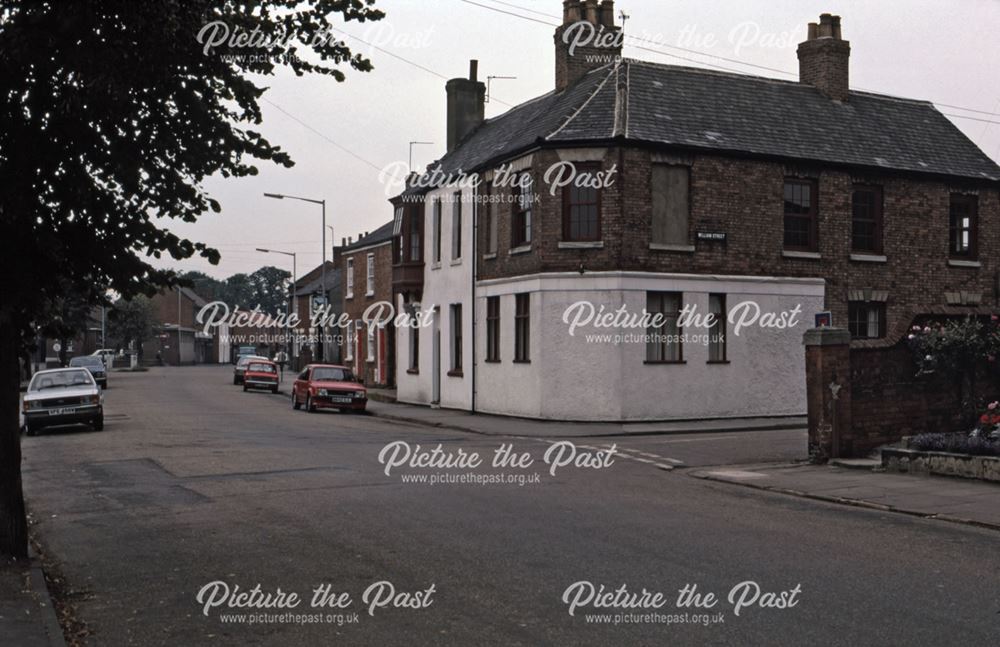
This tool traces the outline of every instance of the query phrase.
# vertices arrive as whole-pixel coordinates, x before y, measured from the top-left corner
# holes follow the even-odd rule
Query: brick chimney
[[[614,4],[613,0],[564,0],[563,24],[556,29],[554,36],[556,55],[556,91],[561,92],[591,71],[619,60],[622,52],[622,32],[615,24]]]
[[[814,86],[829,98],[846,103],[849,97],[849,71],[850,43],[842,39],[841,26],[841,17],[828,14],[821,14],[819,23],[809,23],[807,40],[798,46],[798,56],[800,64],[800,82]]]
[[[485,114],[485,96],[486,88],[484,83],[478,81],[478,60],[470,60],[470,74],[468,79],[461,78],[451,79],[446,83],[447,103],[447,151],[452,152],[465,137],[483,122]]]

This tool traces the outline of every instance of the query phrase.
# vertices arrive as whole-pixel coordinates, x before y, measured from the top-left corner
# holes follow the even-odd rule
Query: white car
[[[24,427],[27,435],[32,436],[40,429],[45,427],[74,424],[88,424],[96,431],[103,430],[104,423],[102,394],[90,371],[84,368],[66,368],[41,371],[34,374],[22,401],[22,411],[24,419]]]

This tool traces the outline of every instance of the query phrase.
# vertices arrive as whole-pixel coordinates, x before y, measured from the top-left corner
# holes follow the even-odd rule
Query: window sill
[[[496,359],[488,359],[484,360],[485,363],[489,363],[500,364],[502,360]]]
[[[731,360],[710,360],[706,362],[706,364],[711,365],[727,365],[731,364]]]
[[[374,291],[370,292],[366,292],[365,296],[369,298],[374,297],[375,295]]]
[[[489,253],[483,255],[483,259],[486,260],[492,260],[497,258],[497,254],[495,253]]]
[[[354,298],[354,294],[352,293],[347,293],[344,298],[347,299],[352,299]]]
[[[450,266],[458,266],[462,264],[462,259],[460,258],[455,258],[457,259],[452,259],[450,262]]]
[[[955,259],[948,259],[948,265],[952,267],[973,268],[979,268],[982,266],[980,261],[976,261]]]
[[[524,360],[514,359],[513,362],[515,364],[529,364],[532,362],[529,360]]]
[[[453,370],[447,372],[447,376],[452,377],[460,377],[458,378],[464,377],[464,373],[460,370]]]
[[[515,255],[529,253],[531,252],[532,248],[530,244],[512,248],[508,251],[508,255],[512,256]]]
[[[643,364],[650,365],[683,365],[687,363],[685,360],[655,361],[656,360],[645,360]]]
[[[783,251],[782,254],[783,258],[796,259],[819,260],[822,258],[821,254],[817,252],[799,251]]]
[[[652,243],[648,246],[650,250],[661,251],[685,253],[694,253],[697,248],[693,245],[682,245],[664,244]]]
[[[850,253],[850,260],[856,262],[881,263],[886,263],[888,258],[884,255],[863,253]]]
[[[558,249],[604,249],[604,241],[563,241],[558,243]]]
[[[441,263],[439,262],[433,262],[431,265],[431,270],[437,270],[441,269]]]
[[[418,375],[419,373],[419,369],[414,369],[410,368],[412,369],[407,369],[406,373],[412,375]]]

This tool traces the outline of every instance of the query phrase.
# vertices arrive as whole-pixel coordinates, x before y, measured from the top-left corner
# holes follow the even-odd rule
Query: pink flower
[[[914,334],[910,334],[909,336],[908,334],[908,339],[912,340],[916,338],[916,335]]]
[[[931,328],[928,326],[926,326],[923,330],[924,333],[929,333],[931,332]]]
[[[917,332],[921,331],[921,327],[918,325],[914,325],[912,328],[913,331]]]
[[[995,410],[999,405],[1000,407],[1000,402],[996,401],[994,401],[988,405],[988,409],[991,410]]]
[[[991,316],[991,320],[994,322],[998,322],[996,321],[1000,320],[1000,316],[999,316],[995,314]]]

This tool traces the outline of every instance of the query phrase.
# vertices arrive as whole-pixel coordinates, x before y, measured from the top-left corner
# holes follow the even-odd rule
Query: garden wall
[[[905,342],[882,348],[852,348],[848,331],[832,328],[809,330],[805,336],[810,460],[823,463],[830,458],[865,456],[878,446],[899,441],[903,437],[928,432],[949,432],[961,430],[962,391],[959,382],[931,376],[916,377],[917,367]],[[978,380],[980,396],[996,395],[994,383],[985,374]]]

